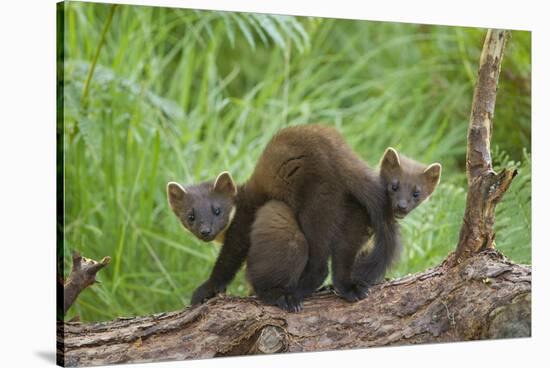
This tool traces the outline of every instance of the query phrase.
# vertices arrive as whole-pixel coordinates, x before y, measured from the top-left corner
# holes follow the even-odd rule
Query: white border
[[[324,1],[304,0],[295,1],[289,0],[276,1],[226,0],[162,0],[152,1],[148,0],[112,1],[98,0],[94,2],[162,6],[201,9],[239,11],[294,15],[302,15],[351,19],[360,19],[414,23],[456,25],[464,26],[504,28],[527,30],[531,30],[533,14],[529,5],[518,6],[518,2],[504,0],[499,2],[498,8],[493,1],[464,0],[458,1],[428,1],[424,0],[410,1],[389,1],[370,3],[353,0]]]
[[[2,4],[0,15],[0,87],[2,91],[0,109],[0,152],[1,166],[0,190],[1,284],[2,352],[0,359],[3,367],[39,367],[53,364],[55,344],[55,25],[55,0],[20,1],[13,0]],[[142,365],[138,367],[218,367],[343,366],[461,367],[486,365],[497,366],[526,366],[546,357],[545,350],[550,334],[548,293],[544,285],[550,278],[548,263],[549,253],[544,233],[548,204],[547,143],[550,118],[548,98],[550,81],[546,68],[550,67],[547,10],[543,1],[412,1],[408,0],[367,2],[347,0],[330,1],[274,0],[268,1],[238,0],[148,1],[111,1],[112,2],[226,10],[422,23],[522,29],[533,31],[533,177],[533,270],[533,339],[444,344],[319,353],[289,354],[266,357],[249,357]]]

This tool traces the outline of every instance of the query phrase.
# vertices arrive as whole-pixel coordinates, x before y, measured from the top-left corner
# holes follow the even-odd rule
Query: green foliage
[[[110,255],[114,261],[97,276],[103,284],[85,291],[67,317],[79,314],[83,320],[101,320],[177,309],[187,304],[193,290],[208,276],[218,251],[213,245],[201,243],[185,232],[168,208],[164,187],[169,180],[191,183],[209,179],[226,169],[239,181],[247,180],[259,155],[272,134],[283,126],[319,122],[336,126],[360,155],[374,166],[388,145],[424,162],[440,161],[444,167],[442,183],[430,200],[403,221],[404,254],[392,277],[434,266],[455,247],[464,209],[466,182],[464,172],[465,136],[477,66],[485,30],[450,27],[198,11],[121,5],[116,8],[89,85],[87,98],[83,98],[84,85],[110,10],[110,5],[68,2],[65,15],[64,116],[65,186],[64,251],[66,270],[70,269],[70,250],[76,249],[92,259]],[[520,173],[498,210],[497,247],[517,261],[530,262],[530,40],[530,33],[514,32],[506,55],[497,104],[493,142],[509,155],[498,162],[521,161]],[[231,294],[246,295],[248,291],[242,271],[228,289]]]
[[[497,235],[495,241],[497,248],[517,262],[524,263],[531,263],[531,233],[532,235],[531,223],[531,155],[524,149],[522,162],[511,160],[509,155],[503,151],[497,150],[493,159],[495,166],[497,172],[503,168],[508,167],[516,167],[518,174],[514,180],[499,206],[497,205],[495,230]]]

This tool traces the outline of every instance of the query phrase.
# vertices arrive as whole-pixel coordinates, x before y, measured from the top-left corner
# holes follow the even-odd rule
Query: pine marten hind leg
[[[290,208],[282,202],[273,200],[268,202],[257,211],[255,220],[253,224],[250,239],[251,244],[247,259],[247,278],[259,299],[268,304],[275,305],[290,312],[296,312],[302,309],[303,303],[303,297],[296,292],[298,282],[307,262],[308,254],[308,248],[306,240]]]

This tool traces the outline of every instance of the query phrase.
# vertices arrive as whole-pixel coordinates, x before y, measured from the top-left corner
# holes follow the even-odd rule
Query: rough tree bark
[[[469,184],[465,214],[457,249],[440,265],[427,271],[374,286],[367,299],[349,304],[328,290],[322,291],[307,299],[301,312],[289,314],[277,308],[263,305],[254,297],[244,298],[219,296],[197,307],[143,317],[123,318],[108,322],[92,323],[58,322],[58,362],[70,366],[203,358],[233,355],[307,351],[423,343],[462,341],[490,338],[526,337],[531,335],[531,267],[512,263],[493,248],[494,209],[515,175],[515,170],[505,170],[498,175],[492,170],[490,147],[493,115],[500,64],[507,35],[507,31],[489,30],[481,56],[478,82],[475,90],[468,136],[467,171]]]
[[[499,77],[505,44],[509,33],[503,30],[488,30],[481,55],[477,84],[474,92],[468,134],[467,146],[466,169],[468,180],[468,189],[465,213],[454,260],[458,262],[474,253],[487,248],[492,248],[495,236],[493,228],[495,220],[495,208],[518,172],[512,169],[504,169],[499,175],[493,171],[490,147],[490,143],[493,127],[493,118]]]
[[[59,324],[60,334],[64,336],[65,364],[69,366],[145,362],[164,360],[208,358],[222,356],[266,353],[316,351],[362,347],[472,340],[487,338],[530,336],[531,272],[529,267],[512,264],[495,250],[486,250],[453,267],[447,262],[433,269],[417,274],[374,286],[368,298],[356,303],[349,303],[328,291],[320,292],[305,302],[303,312],[287,313],[275,307],[263,305],[255,298],[244,298],[224,296],[217,297],[202,305],[181,311],[91,324],[73,323]]]
[[[65,314],[74,302],[82,290],[95,283],[97,283],[96,276],[97,272],[107,265],[110,261],[110,257],[104,257],[100,262],[88,258],[82,257],[79,252],[75,251],[72,256],[73,263],[72,264],[72,269],[63,287],[64,300],[63,303],[63,310]]]

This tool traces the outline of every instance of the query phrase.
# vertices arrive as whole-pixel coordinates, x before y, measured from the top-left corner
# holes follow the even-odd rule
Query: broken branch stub
[[[64,313],[68,312],[67,311],[74,302],[82,290],[97,282],[96,277],[97,272],[107,265],[110,261],[110,257],[105,257],[100,261],[98,261],[81,256],[79,252],[75,251],[72,256],[73,264],[71,272],[68,277],[66,282],[64,285]]]
[[[492,128],[498,83],[501,67],[501,63],[508,34],[506,30],[488,30],[480,58],[480,64],[478,74],[478,78],[474,93],[470,118],[467,142],[467,173],[469,182],[475,178],[482,176],[492,171],[492,162],[490,148],[490,142],[492,134]]]

